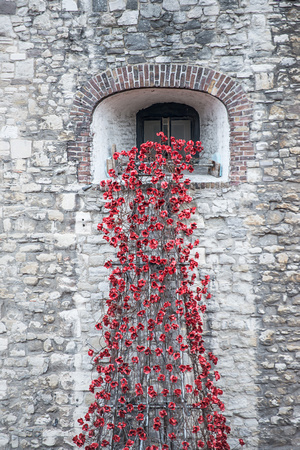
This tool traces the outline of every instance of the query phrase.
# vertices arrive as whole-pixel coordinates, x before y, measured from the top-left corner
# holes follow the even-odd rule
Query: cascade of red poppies
[[[116,170],[109,170],[110,179],[101,183],[108,213],[98,227],[104,238],[115,250],[116,259],[105,262],[105,267],[111,271],[109,277],[110,287],[105,314],[96,326],[99,331],[101,348],[89,351],[97,374],[90,386],[90,391],[95,394],[95,399],[84,418],[78,419],[83,431],[72,439],[79,446],[89,450],[104,447],[116,450],[167,450],[207,448],[228,449],[227,436],[230,430],[223,415],[224,406],[220,398],[222,392],[213,382],[221,377],[212,367],[217,364],[217,357],[205,351],[202,334],[203,326],[201,315],[206,309],[204,301],[210,298],[208,291],[209,276],[201,280],[197,279],[198,266],[197,239],[193,243],[191,237],[197,226],[192,217],[196,209],[190,205],[192,200],[188,192],[190,181],[185,173],[193,171],[193,163],[202,149],[201,142],[194,143],[171,139],[171,146],[165,144],[167,138],[160,132],[162,143],[146,142],[140,149],[134,148],[127,152],[115,153],[113,158],[118,161],[118,169],[125,167],[119,175]]]

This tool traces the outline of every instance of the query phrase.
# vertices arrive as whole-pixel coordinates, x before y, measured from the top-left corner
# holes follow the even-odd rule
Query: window
[[[200,136],[199,116],[196,110],[190,106],[178,103],[157,103],[147,108],[142,110],[137,113],[137,145],[140,146],[143,142],[150,141],[157,141],[157,133],[161,131],[170,139],[171,135],[177,139],[183,139],[187,141],[191,140],[195,141],[199,140]]]

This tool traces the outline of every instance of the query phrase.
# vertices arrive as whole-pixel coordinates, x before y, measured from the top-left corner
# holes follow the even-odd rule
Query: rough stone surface
[[[227,415],[233,429],[231,443],[241,436],[249,449],[270,450],[276,448],[287,450],[299,448],[299,396],[297,392],[300,350],[299,337],[299,228],[300,219],[299,166],[300,151],[299,134],[299,1],[239,0],[105,0],[65,1],[22,0],[0,2],[0,174],[1,178],[0,265],[1,281],[0,296],[0,394],[1,404],[0,447],[5,449],[48,448],[63,450],[73,448],[72,436],[79,431],[76,420],[91,401],[88,386],[90,378],[87,349],[99,342],[93,325],[101,314],[103,301],[108,291],[107,273],[102,264],[114,254],[97,233],[96,226],[103,212],[103,203],[96,185],[85,191],[78,181],[78,161],[67,157],[67,143],[74,141],[74,121],[70,114],[76,94],[85,95],[80,89],[99,73],[138,64],[171,64],[199,66],[221,73],[240,83],[251,105],[250,138],[255,150],[255,158],[249,158],[247,178],[240,184],[197,183],[190,189],[197,211],[199,245],[202,265],[200,275],[211,275],[213,297],[208,306],[206,339],[219,358],[220,384],[224,392]],[[93,138],[86,131],[89,115],[82,109],[82,146]],[[241,127],[236,138],[243,144],[245,130]],[[82,153],[82,165],[90,156]],[[235,162],[231,159],[231,171],[235,170]]]
[[[1,0],[0,3],[0,14],[5,15],[11,15],[15,14],[16,10],[16,3],[13,1]]]

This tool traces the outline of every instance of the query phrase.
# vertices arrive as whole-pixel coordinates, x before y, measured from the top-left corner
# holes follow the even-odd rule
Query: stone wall
[[[90,377],[87,348],[97,342],[94,324],[100,313],[107,286],[103,262],[110,250],[102,241],[96,231],[103,204],[96,186],[85,191],[77,178],[78,160],[67,159],[67,146],[74,142],[76,128],[71,114],[77,92],[99,73],[130,65],[153,64],[175,64],[201,66],[228,76],[241,85],[252,105],[250,138],[255,150],[255,158],[247,162],[247,181],[239,184],[193,186],[192,194],[198,211],[198,232],[202,254],[201,274],[208,273],[213,279],[213,296],[207,318],[207,340],[219,358],[222,385],[226,391],[227,415],[234,429],[233,437],[243,437],[250,449],[296,449],[300,446],[299,427],[299,330],[299,103],[299,1],[237,0],[61,0],[0,1],[0,85],[1,223],[0,290],[1,412],[0,449],[40,448],[67,449],[73,447],[71,440],[76,428],[76,420],[91,399],[87,390]],[[83,142],[89,142],[92,136],[82,133]]]

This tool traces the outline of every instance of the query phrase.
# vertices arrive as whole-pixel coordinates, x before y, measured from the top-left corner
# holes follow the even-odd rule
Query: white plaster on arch
[[[114,143],[118,151],[127,150],[136,145],[136,113],[140,110],[148,107],[155,103],[172,102],[182,103],[191,106],[199,113],[200,121],[200,134],[199,138],[202,142],[205,150],[204,160],[209,158],[215,152],[219,153],[223,170],[222,177],[215,178],[202,171],[191,176],[193,181],[206,182],[228,182],[230,157],[229,142],[229,122],[226,108],[222,102],[209,94],[185,89],[163,88],[142,88],[118,93],[105,98],[96,108],[93,115],[92,130],[93,136],[92,159],[92,172],[93,182],[98,183],[101,179],[106,178],[106,159],[111,157],[111,148]]]

